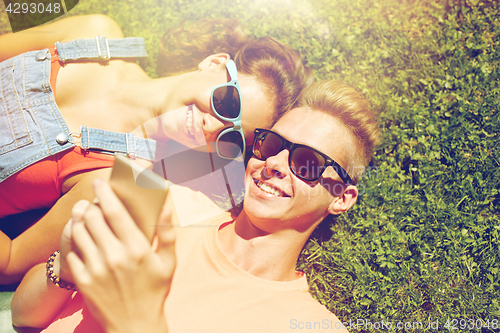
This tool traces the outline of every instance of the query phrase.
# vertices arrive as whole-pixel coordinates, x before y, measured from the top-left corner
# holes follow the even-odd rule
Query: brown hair
[[[359,180],[372,157],[374,149],[380,142],[380,135],[375,114],[370,108],[369,102],[364,98],[354,89],[338,81],[321,81],[315,83],[303,90],[298,103],[300,107],[305,107],[327,113],[338,119],[352,135],[354,147],[346,149],[349,164],[346,170],[356,184]]]
[[[248,37],[242,25],[237,20],[229,19],[203,19],[189,24],[183,23],[178,27],[171,29],[165,33],[161,40],[158,62],[158,68],[160,75],[164,76],[176,74],[196,69],[199,62],[211,54],[220,53],[228,53],[235,62],[238,72],[251,76],[265,85],[274,101],[275,109],[273,124],[284,113],[296,105],[300,91],[313,81],[312,70],[303,64],[298,53],[275,39],[268,37],[263,37],[253,40]]]

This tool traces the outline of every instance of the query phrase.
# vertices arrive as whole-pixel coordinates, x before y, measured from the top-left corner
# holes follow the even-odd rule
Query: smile
[[[274,196],[279,197],[291,197],[285,193],[281,189],[271,186],[273,185],[267,184],[265,183],[260,180],[254,179],[254,182],[256,185],[258,187],[263,191]]]

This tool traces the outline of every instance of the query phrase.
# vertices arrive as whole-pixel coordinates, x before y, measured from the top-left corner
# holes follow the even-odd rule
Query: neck
[[[151,106],[155,117],[169,111],[186,105],[192,98],[192,91],[185,87],[189,87],[189,83],[192,77],[196,72],[190,72],[168,77],[152,79],[144,85],[141,95],[144,102]]]
[[[152,79],[145,75],[136,77],[132,80],[126,81],[128,83],[123,90],[123,98],[126,102],[126,104],[131,106],[130,111],[126,118],[131,120],[129,127],[133,128],[134,134],[143,136],[141,125],[144,125],[148,137],[156,139],[169,139],[167,138],[157,138],[158,124],[157,117],[164,113],[178,108],[188,104],[190,100],[189,93],[190,89],[180,89],[193,73],[192,72],[174,76]]]
[[[219,242],[223,252],[232,262],[242,269],[253,275],[263,279],[277,281],[290,281],[297,278],[295,269],[298,257],[311,232],[302,233],[295,230],[285,230],[273,233],[266,233],[256,228],[243,210],[233,224],[228,225],[219,231]]]

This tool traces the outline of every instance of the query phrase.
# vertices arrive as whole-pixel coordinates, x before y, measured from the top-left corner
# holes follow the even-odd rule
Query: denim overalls
[[[0,182],[26,167],[51,155],[73,148],[75,144],[73,137],[76,133],[71,133],[56,104],[53,92],[50,85],[51,59],[49,48],[38,51],[32,51],[11,58],[0,63]],[[107,61],[111,58],[147,57],[143,38],[129,38],[108,40],[100,35],[94,39],[80,39],[65,43],[56,42],[55,46],[60,60],[64,62],[82,59]],[[132,133],[119,133],[82,126],[79,134],[82,149],[94,149],[114,153],[123,153],[133,157],[137,157],[154,161],[155,157],[156,144],[154,140],[135,137]]]

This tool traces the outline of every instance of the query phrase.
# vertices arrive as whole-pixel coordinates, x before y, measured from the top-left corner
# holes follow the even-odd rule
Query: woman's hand
[[[71,213],[71,218],[64,228],[62,233],[59,250],[60,254],[55,257],[54,264],[54,271],[57,276],[65,282],[74,283],[74,280],[66,258],[68,253],[72,251],[79,253],[78,249],[74,247],[74,245],[72,242],[72,228],[73,222],[82,222],[84,214],[87,209],[89,205],[89,202],[85,200],[81,200],[76,203],[73,207]]]
[[[74,283],[74,281],[66,259],[67,254],[72,250],[71,238],[72,220],[77,218],[77,216],[82,216],[84,213],[79,213],[81,210],[86,208],[88,202],[82,200],[77,203],[74,207],[72,211],[72,217],[69,221],[65,226],[62,233],[59,251],[61,252],[56,257],[53,264],[55,274],[61,279],[66,282],[70,283]]]
[[[66,258],[78,289],[82,292],[90,310],[108,332],[167,332],[163,308],[164,302],[169,290],[172,276],[175,266],[174,242],[175,233],[170,224],[170,217],[167,212],[163,212],[157,227],[158,244],[157,251],[153,250],[147,239],[139,229],[112,190],[108,183],[97,180],[93,185],[99,205],[88,204],[80,219],[74,215],[71,236],[76,251],[69,252]],[[85,204],[79,202],[80,208]]]

